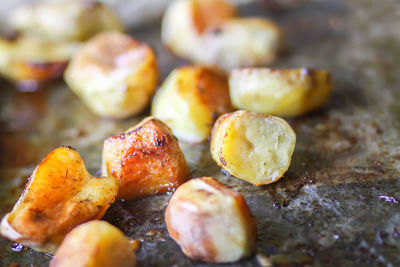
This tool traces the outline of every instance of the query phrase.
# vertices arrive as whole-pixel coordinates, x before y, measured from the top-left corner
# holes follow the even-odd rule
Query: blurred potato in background
[[[121,21],[112,9],[106,5],[99,2],[88,0],[83,1],[73,0],[71,1],[66,1],[50,3],[43,2],[38,4],[23,5],[16,8],[9,14],[9,24],[11,28],[25,35],[32,35],[49,40],[62,41],[85,41],[96,34],[103,31],[122,31],[123,29]]]
[[[53,42],[37,38],[20,36],[14,39],[0,38],[0,74],[8,80],[15,82],[20,87],[27,87],[27,83],[32,84],[43,84],[47,82],[61,77],[63,72],[66,67],[71,56],[75,53],[79,46],[77,42]]]
[[[152,22],[159,20],[171,0],[101,0],[99,1],[109,5],[114,9],[123,22],[126,27],[129,28],[139,27]],[[296,6],[301,3],[309,1],[310,0],[228,0],[236,5],[243,5],[256,2],[267,9],[271,10],[282,9],[282,8]],[[18,6],[25,4],[32,4],[42,2],[60,2],[64,0],[2,0],[0,7],[0,31],[4,26],[9,12]]]
[[[153,49],[146,44],[140,42],[128,35],[116,32],[105,32],[97,35],[84,44],[80,50],[74,55],[65,73],[64,77],[66,82],[74,93],[81,98],[86,105],[96,114],[100,116],[114,118],[125,118],[140,113],[148,104],[156,88],[159,77],[158,65]]]
[[[204,64],[215,65],[222,69],[228,71],[234,68],[241,67],[262,66],[270,64],[276,60],[283,45],[283,35],[279,26],[272,21],[262,17],[241,17],[236,12],[235,6],[225,0],[174,0],[168,7],[163,17],[161,29],[162,42],[173,52],[177,55],[198,64]]]

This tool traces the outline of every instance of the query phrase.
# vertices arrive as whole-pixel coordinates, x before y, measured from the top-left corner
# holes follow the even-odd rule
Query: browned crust
[[[78,202],[71,199],[80,192],[83,185],[84,180],[88,178],[88,174],[78,153],[70,147],[61,147],[48,154],[36,168],[29,180],[22,195],[20,200],[9,217],[9,224],[24,238],[18,242],[35,242],[40,244],[53,243],[60,243],[64,235],[75,226],[81,223],[102,217],[115,198],[115,188],[104,188],[104,192],[105,196],[104,203],[93,203],[91,199],[85,199]],[[71,153],[68,157],[68,166],[64,166],[65,161],[59,161],[58,157],[58,153]],[[64,175],[60,174],[60,169],[66,172]]]
[[[192,92],[201,103],[209,109],[210,113],[210,126],[212,126],[217,118],[224,113],[231,112],[233,109],[230,99],[229,92],[229,86],[226,74],[216,68],[207,66],[185,66],[178,69],[177,70],[180,74],[178,82],[179,89],[180,91],[193,90]]]
[[[228,81],[226,75],[222,72],[215,69],[204,67],[198,67],[197,73],[197,77],[196,92],[201,102],[208,106],[211,111],[215,114],[213,120],[215,121],[219,115],[232,111],[232,106],[230,101]]]
[[[161,194],[174,189],[187,180],[190,176],[188,167],[186,161],[177,141],[173,136],[169,128],[160,121],[151,117],[146,119],[134,128],[118,136],[108,138],[104,143],[104,151],[105,163],[109,174],[117,178],[120,184],[118,197],[126,199],[138,198],[155,194]]]
[[[192,8],[192,13],[193,23],[198,34],[202,34],[206,30],[210,28],[217,27],[227,19],[236,16],[236,10],[234,6],[228,2],[223,0],[201,0],[199,1],[193,1]]]

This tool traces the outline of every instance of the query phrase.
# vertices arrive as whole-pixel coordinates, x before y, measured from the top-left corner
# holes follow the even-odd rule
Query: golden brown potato
[[[38,83],[44,83],[61,77],[63,72],[67,65],[69,59],[79,46],[77,43],[64,43],[45,41],[37,38],[25,37],[20,36],[15,39],[0,39],[0,74],[9,80],[19,83],[26,81],[34,81]]]
[[[202,64],[216,65],[223,69],[228,70],[238,67],[246,67],[264,65],[270,64],[275,60],[282,45],[282,33],[279,27],[271,21],[263,18],[235,18],[236,11],[233,5],[223,0],[174,0],[167,9],[162,24],[162,40],[166,46],[179,56],[187,58],[197,63]]]
[[[160,121],[151,117],[144,119],[141,123],[129,129],[123,134],[106,139],[104,143],[103,156],[103,175],[115,177],[119,182],[118,198],[129,199],[138,198],[150,195],[161,194],[174,189],[191,177],[183,154],[177,141],[172,134],[169,128]]]
[[[318,109],[328,101],[332,90],[330,75],[327,71],[303,68],[297,69],[283,69],[255,68],[253,69],[237,69],[232,71],[229,78],[230,93],[232,102],[237,108],[278,116],[288,117],[295,116],[299,116]]]
[[[64,75],[65,79],[71,90],[81,98],[93,112],[101,116],[117,118],[124,118],[141,112],[148,104],[157,86],[159,74],[156,59],[153,51],[148,45],[140,43],[131,37],[121,33],[109,32],[97,35],[82,47],[74,56]]]
[[[128,240],[120,230],[107,222],[94,220],[80,225],[75,228],[67,234],[64,240],[50,263],[50,267],[112,267],[116,266],[121,267],[132,267],[136,266],[136,259],[134,251]]]
[[[251,255],[254,251],[256,244],[256,238],[257,234],[256,223],[244,199],[241,194],[228,188],[213,178],[209,177],[202,177],[204,178],[193,179],[187,182],[178,188],[173,195],[170,200],[166,210],[165,219],[170,236],[179,244],[185,255],[191,258],[202,261],[213,263],[233,262]]]
[[[221,22],[235,15],[236,11],[233,5],[224,0],[177,0],[172,1],[165,13],[162,23],[162,40],[166,46],[172,50],[178,55],[182,57],[190,58],[193,53],[197,50],[200,43],[200,35],[206,30],[210,28],[219,26]]]
[[[11,212],[5,215],[1,222],[0,231],[2,235],[11,240],[39,250],[53,252],[60,243],[67,232],[77,225],[95,219],[100,219],[108,208],[114,201],[118,188],[117,181],[113,178],[95,178],[88,173],[81,158],[75,150],[69,147],[61,147],[51,152],[36,168],[30,178],[23,193]]]
[[[158,118],[168,125],[179,139],[187,142],[196,143],[204,141],[209,137],[213,123],[219,115],[231,111],[232,109],[229,96],[229,89],[226,76],[223,73],[211,68],[202,66],[188,66],[177,69],[172,72],[156,94],[153,100],[152,107],[152,115]]]
[[[295,147],[296,135],[290,126],[282,119],[264,114],[247,111],[238,111],[221,116],[215,124],[212,133],[211,142],[210,146],[212,157],[217,164],[230,174],[236,177],[249,182],[255,185],[260,185],[272,183],[278,180],[286,172],[290,165],[291,157]]]
[[[104,31],[122,31],[123,29],[121,22],[111,9],[104,4],[96,1],[88,0],[70,0],[65,1],[38,3],[32,5],[22,6],[14,10],[9,17],[10,26],[26,35],[34,35],[47,40],[68,41],[84,41],[98,33]]]

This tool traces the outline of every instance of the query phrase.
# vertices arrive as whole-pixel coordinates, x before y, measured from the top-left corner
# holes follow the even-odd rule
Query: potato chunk
[[[275,61],[282,46],[282,32],[276,24],[269,20],[261,18],[234,18],[226,21],[218,27],[210,29],[203,34],[201,49],[197,49],[192,55],[194,62],[202,64],[214,64],[225,70],[230,70],[237,67],[242,67],[261,66],[270,64]]]
[[[214,69],[202,66],[188,66],[174,70],[168,77],[158,92],[153,100],[152,107],[152,115],[160,119],[171,128],[175,136],[184,141],[194,143],[205,141],[209,137],[213,123],[219,115],[231,111],[232,109],[229,96],[229,89],[226,76],[222,73]]]
[[[278,116],[290,117],[293,116],[299,116],[315,110],[325,104],[329,98],[332,90],[332,86],[330,76],[327,71],[303,68],[299,69],[275,69],[262,68],[258,69],[238,69],[232,71],[229,78],[230,92],[232,101],[235,107],[252,111]]]
[[[157,86],[159,74],[156,59],[153,50],[148,46],[137,41],[130,36],[114,32],[102,33],[96,36],[83,46],[73,58],[64,75],[65,79],[71,90],[81,98],[93,112],[101,116],[117,118],[124,118],[141,112],[148,104]]]
[[[235,112],[221,116],[216,123],[213,128],[210,148],[212,156],[215,162],[230,174],[255,185],[260,185],[272,183],[276,181],[286,172],[290,165],[291,157],[295,147],[296,135],[290,126],[282,119],[276,117],[248,111],[237,111]]]
[[[95,220],[79,225],[67,234],[64,240],[55,255],[50,264],[50,267],[112,267],[116,266],[123,267],[132,267],[136,266],[136,258],[135,253],[129,241],[119,229],[104,221],[99,221]]]
[[[241,194],[228,188],[211,177],[202,177],[204,178],[193,179],[179,187],[171,198],[167,207],[165,215],[165,219],[170,236],[179,244],[185,255],[197,260],[213,263],[233,262],[251,255],[255,250],[257,232],[255,220],[251,214],[250,210]]]
[[[176,0],[171,2],[164,15],[162,23],[162,40],[166,46],[167,46],[178,55],[182,57],[190,58],[193,53],[198,49],[200,49],[200,35],[207,29],[218,26],[226,19],[234,16],[236,11],[233,5],[224,0]]]
[[[79,46],[77,43],[64,43],[41,40],[37,38],[20,36],[15,39],[0,39],[0,74],[9,80],[18,83],[22,83],[25,81],[33,81],[41,84],[54,79],[60,78],[67,65],[68,61]]]
[[[233,68],[266,65],[272,63],[276,58],[282,46],[282,33],[279,27],[271,21],[263,18],[241,18],[235,17],[235,10],[233,6],[225,1],[215,1],[209,0],[205,1],[195,0],[176,0],[171,3],[166,12],[162,24],[162,39],[165,45],[178,55],[189,59],[198,64],[203,64],[216,65],[225,70],[229,70]]]
[[[111,9],[102,3],[90,0],[75,0],[71,1],[64,1],[39,3],[32,5],[21,6],[13,11],[9,17],[10,25],[13,28],[24,34],[37,36],[44,39],[62,41],[84,41],[98,33],[104,31],[122,31],[123,29],[121,22]]]
[[[114,200],[118,191],[117,182],[114,178],[95,178],[88,173],[80,156],[74,149],[67,147],[61,147],[51,152],[36,168],[30,178],[22,195],[11,212],[5,215],[1,222],[0,230],[2,235],[13,241],[18,242],[35,249],[53,252],[60,243],[67,232],[77,225],[95,219],[101,218]]]
[[[160,121],[149,116],[137,125],[129,129],[124,133],[120,135],[111,137],[105,140],[103,152],[103,175],[115,177],[119,182],[118,198],[129,199],[138,198],[150,195],[161,194],[174,189],[191,177],[189,171],[186,161],[177,141],[173,136],[169,128]]]

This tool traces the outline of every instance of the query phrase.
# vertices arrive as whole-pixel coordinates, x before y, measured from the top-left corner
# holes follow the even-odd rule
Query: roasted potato
[[[236,12],[235,7],[225,0],[174,0],[168,7],[163,18],[161,35],[163,43],[177,54],[182,57],[190,58],[191,56],[196,50],[201,49],[200,41],[201,35],[204,31],[210,28],[219,26],[226,19],[234,16]]]
[[[38,3],[17,8],[10,14],[9,19],[10,26],[25,35],[34,35],[46,40],[69,41],[85,41],[96,34],[103,31],[122,31],[123,27],[119,19],[110,8],[100,2],[89,0],[72,0],[65,1]]]
[[[118,198],[129,199],[138,198],[150,195],[161,194],[174,189],[191,177],[183,154],[177,141],[172,134],[169,128],[160,121],[149,116],[137,125],[129,129],[124,133],[120,135],[111,137],[105,140],[103,152],[103,175],[115,177],[119,182]]]
[[[330,75],[327,71],[303,68],[297,69],[282,69],[257,68],[253,69],[237,69],[232,71],[229,78],[230,94],[233,105],[238,108],[278,116],[288,117],[299,116],[318,109],[328,101],[332,90]]]
[[[51,252],[60,244],[66,233],[79,224],[96,219],[100,219],[116,197],[118,188],[117,182],[113,177],[101,178],[95,178],[88,173],[80,156],[75,150],[69,147],[61,147],[51,152],[36,168],[30,178],[22,195],[11,212],[5,215],[1,222],[0,231],[3,236],[13,241],[18,242],[35,249]]]
[[[175,135],[181,140],[193,143],[201,142],[205,140],[209,137],[213,123],[219,115],[232,111],[229,95],[229,90],[226,75],[212,68],[201,66],[188,66],[174,70],[168,77],[158,92],[157,92],[152,104],[152,115],[160,119],[170,127]]]
[[[230,70],[239,67],[246,67],[267,65],[275,61],[282,46],[282,32],[276,24],[269,20],[261,18],[234,18],[226,21],[217,28],[212,28],[202,34],[201,48],[196,50],[192,55],[192,60],[197,63],[204,64],[214,64],[225,70]]]
[[[170,236],[179,244],[185,255],[196,260],[212,263],[216,263],[233,262],[249,256],[253,253],[256,246],[256,238],[257,234],[256,223],[244,199],[241,194],[228,188],[213,178],[209,177],[202,177],[204,178],[193,179],[180,186],[175,192],[171,198],[167,207],[165,215],[165,219]]]
[[[97,35],[82,47],[73,57],[64,75],[65,80],[73,92],[81,98],[93,112],[101,116],[116,118],[124,118],[141,112],[148,104],[157,86],[159,74],[156,59],[153,51],[148,45],[140,43],[130,36],[115,32],[109,32]]]
[[[19,36],[15,39],[0,39],[0,74],[9,80],[17,83],[22,83],[25,81],[33,81],[41,84],[61,77],[63,72],[67,65],[70,58],[79,46],[77,43],[64,43],[47,41],[36,38]]]
[[[241,110],[221,116],[217,121],[213,127],[210,147],[212,157],[217,164],[230,174],[236,177],[256,185],[270,184],[278,180],[286,172],[290,165],[291,157],[295,147],[296,135],[290,126],[282,119],[264,114]]]
[[[162,24],[162,40],[166,46],[179,56],[190,59],[196,63],[203,64],[216,65],[225,70],[229,70],[233,68],[266,65],[272,63],[276,58],[282,46],[283,39],[281,30],[276,24],[269,20],[261,18],[239,18],[235,17],[236,11],[233,5],[223,0],[202,0],[175,0],[170,5],[166,11]]]
[[[134,251],[128,240],[120,230],[107,222],[94,220],[80,225],[75,228],[67,234],[64,240],[50,263],[50,267],[112,267],[116,266],[123,267],[132,267],[136,266],[136,259]]]

